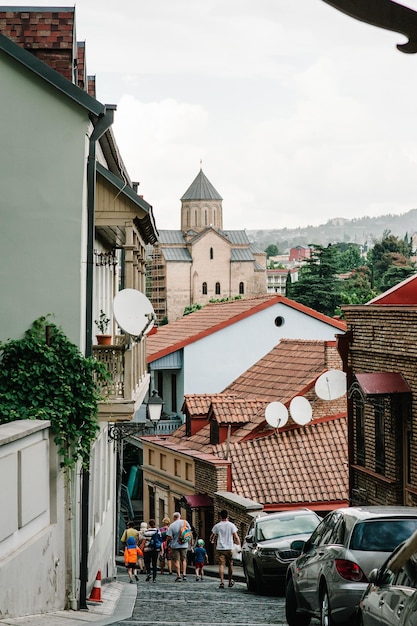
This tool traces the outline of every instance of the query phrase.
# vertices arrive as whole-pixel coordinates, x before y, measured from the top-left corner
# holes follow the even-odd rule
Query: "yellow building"
[[[245,230],[223,230],[223,217],[222,198],[201,170],[181,199],[181,230],[159,230],[159,242],[154,246],[149,259],[148,288],[147,294],[152,303],[159,322],[164,321],[172,322],[181,317],[186,307],[196,303],[205,304],[214,299],[218,300],[238,296],[249,297],[266,293],[266,254],[251,244]]]

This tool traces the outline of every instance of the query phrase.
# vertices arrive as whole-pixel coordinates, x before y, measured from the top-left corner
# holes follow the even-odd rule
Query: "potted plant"
[[[98,345],[111,345],[112,336],[111,334],[107,334],[107,330],[110,322],[110,318],[108,318],[105,312],[101,308],[99,319],[94,321],[99,330],[101,334],[97,334],[96,337]]]

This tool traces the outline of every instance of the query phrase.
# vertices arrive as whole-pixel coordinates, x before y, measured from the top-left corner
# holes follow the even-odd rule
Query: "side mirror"
[[[368,580],[370,583],[374,583],[376,581],[378,574],[378,569],[376,568],[371,570],[368,576]]]
[[[253,533],[249,533],[251,534],[248,534],[245,538],[246,543],[252,544],[253,542]]]
[[[307,542],[305,542],[302,540],[294,540],[291,544],[290,546],[291,550],[301,553],[305,548],[307,544]]]

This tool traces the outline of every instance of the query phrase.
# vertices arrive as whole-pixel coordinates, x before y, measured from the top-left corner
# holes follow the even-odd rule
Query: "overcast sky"
[[[405,36],[358,22],[319,0],[81,0],[76,4],[77,38],[86,41],[87,73],[96,75],[97,97],[101,102],[117,104],[114,132],[131,179],[140,181],[139,192],[152,204],[158,229],[180,229],[180,199],[199,171],[201,160],[203,171],[223,198],[224,229],[263,229],[317,225],[336,217],[348,218],[402,213],[417,207],[417,55],[406,55],[396,50],[396,44],[406,42]],[[25,6],[58,6],[52,2],[26,0]],[[401,3],[417,10],[417,0],[405,0]]]

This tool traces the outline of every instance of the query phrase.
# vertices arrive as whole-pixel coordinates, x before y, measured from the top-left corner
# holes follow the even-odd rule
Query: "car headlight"
[[[261,558],[263,557],[276,558],[276,550],[271,548],[267,548],[259,547],[257,551],[258,551],[258,553]]]

